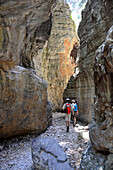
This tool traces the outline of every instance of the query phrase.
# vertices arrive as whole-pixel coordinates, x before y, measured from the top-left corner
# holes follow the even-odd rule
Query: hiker
[[[73,120],[73,125],[74,127],[76,123],[76,119],[78,114],[77,102],[74,100],[72,100],[72,104],[73,112],[72,111],[74,122]]]
[[[73,112],[73,109],[71,103],[69,103],[69,98],[67,98],[66,100],[66,104],[65,102],[63,106],[63,111],[64,109],[66,113],[65,117],[66,123],[66,131],[69,132],[69,127],[71,115],[71,110]],[[75,113],[73,113],[73,114],[74,114]]]
[[[74,123],[74,114],[73,114],[74,111],[73,112],[71,111],[71,122],[73,124]],[[75,107],[73,106],[73,102],[72,103],[71,105],[72,105],[73,108]],[[73,100],[72,100],[73,101]]]

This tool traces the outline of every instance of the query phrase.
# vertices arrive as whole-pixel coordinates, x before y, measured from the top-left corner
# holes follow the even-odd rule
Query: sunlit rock
[[[15,66],[12,70],[6,71],[0,71],[1,78],[0,81],[0,93],[1,91],[0,100],[0,138],[4,138],[12,136],[25,134],[28,133],[34,134],[38,134],[45,130],[51,122],[51,112],[50,108],[51,107],[47,108],[49,106],[47,100],[47,83],[43,80],[39,78],[34,74],[32,70],[29,70],[19,66]]]
[[[39,57],[40,51],[42,51],[44,46],[50,35],[51,29],[51,16],[50,14],[51,8],[55,1],[53,0],[46,1],[40,0],[39,1],[31,0],[26,1],[20,0],[18,1],[10,0],[8,1],[1,1],[0,4],[0,67],[0,138],[4,138],[16,135],[21,135],[27,133],[36,133],[38,134],[45,130],[51,123],[51,106],[47,98],[47,85],[46,81],[39,78],[41,73],[41,63],[42,59]],[[38,65],[38,71],[34,63],[36,57]],[[36,76],[39,75],[39,77]]]
[[[48,98],[52,105],[53,110],[57,111],[61,109],[62,108],[63,100],[63,93],[65,88],[66,88],[68,81],[70,77],[74,72],[75,63],[76,51],[73,50],[74,46],[78,44],[79,43],[76,31],[76,27],[71,17],[71,12],[68,5],[63,0],[61,1],[58,0],[54,5],[51,10],[51,30],[49,38],[44,47],[43,52],[41,56],[41,77],[45,79],[48,83]],[[34,58],[37,72],[37,74],[39,74],[39,70],[37,68],[39,64],[38,65],[38,60]]]

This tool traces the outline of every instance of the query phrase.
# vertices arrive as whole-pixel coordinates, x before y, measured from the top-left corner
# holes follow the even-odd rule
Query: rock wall
[[[87,122],[91,122],[92,115],[94,102],[95,93],[94,72],[95,52],[100,45],[105,41],[105,39],[107,32],[111,26],[112,24],[112,10],[111,5],[112,7],[112,2],[110,1],[104,1],[100,0],[94,1],[92,0],[87,3],[85,8],[82,12],[82,20],[80,24],[78,29],[78,33],[80,40],[80,47],[79,68],[79,74],[76,76],[71,78],[64,93],[64,99],[67,97],[74,98],[76,99],[78,103],[79,115],[79,119],[84,121]]]
[[[75,31],[75,27],[74,23],[71,18],[69,7],[64,0],[50,0],[46,1],[42,0],[24,0],[16,1],[12,0],[6,1],[4,0],[0,2],[0,79],[0,104],[1,102],[0,111],[0,136],[1,138],[23,133],[34,132],[39,133],[46,129],[51,122],[51,107],[55,110],[61,109],[62,105],[62,97],[64,89],[70,77],[74,71],[74,58],[71,52],[73,48],[73,44],[77,43],[77,36]],[[39,120],[42,120],[42,125],[40,124]],[[45,82],[46,79],[48,86],[48,88]],[[52,105],[48,102],[48,98]],[[33,121],[33,117],[37,119]],[[15,124],[20,124],[21,128],[20,126]],[[36,75],[38,76],[36,79]]]
[[[88,169],[91,167],[97,169],[97,167],[103,167],[101,168],[106,170],[110,169],[113,169],[113,118],[113,95],[112,97],[113,91],[113,41],[113,26],[112,26],[109,31],[105,41],[98,49],[96,53],[95,68],[95,73],[94,71],[95,79],[94,77],[95,83],[95,91],[96,95],[95,102],[95,107],[92,121],[90,127],[90,135],[91,145],[83,156],[81,165],[81,169],[84,169],[84,167]],[[97,161],[102,157],[101,162]],[[92,155],[95,159],[96,160],[91,159]]]
[[[95,90],[96,94],[95,103],[95,108],[93,117],[90,129],[90,138],[92,143],[98,151],[99,150],[100,150],[112,152],[113,142],[113,97],[113,26],[112,26],[109,31],[105,41],[98,49],[96,53],[95,70],[94,74],[95,76]],[[101,139],[101,143],[100,141]]]
[[[76,43],[78,43],[78,38],[75,29],[75,25],[71,17],[71,10],[70,12],[69,7],[63,0],[61,1],[57,1],[52,8],[50,14],[52,18],[52,22],[51,25],[52,25],[50,37],[45,45],[42,56],[42,69],[41,67],[42,73],[42,78],[44,78],[48,83],[48,98],[52,105],[53,110],[59,110],[62,108],[63,100],[63,93],[68,81],[70,77],[74,72],[75,62],[74,56],[71,51],[72,51]]]
[[[100,30],[100,35],[102,34],[103,28],[104,26],[104,31],[103,36],[105,37],[104,41],[101,44],[96,51],[95,55],[94,72],[95,97],[94,107],[94,111],[92,119],[90,126],[90,137],[91,143],[86,151],[84,152],[81,163],[81,167],[80,169],[103,169],[107,170],[109,169],[113,169],[113,116],[113,88],[112,90],[113,84],[113,5],[112,1],[106,0],[107,1],[100,0],[99,2],[98,0],[100,11],[100,13],[102,17],[101,23],[103,24],[102,29],[102,30]],[[101,41],[101,36],[100,38]]]
[[[45,130],[51,122],[51,108],[49,103],[47,99],[47,83],[36,76],[34,63],[33,58],[42,49],[50,34],[51,26],[50,21],[50,17],[49,12],[54,2],[53,0],[46,1],[42,0],[34,1],[36,0],[25,0],[15,1],[11,0],[7,1],[4,0],[0,2],[0,138],[4,138],[9,137],[14,135],[18,135],[28,133],[36,133],[38,134]],[[38,66],[40,66],[40,58],[37,58],[38,62],[39,62]],[[38,46],[35,49],[35,43]]]

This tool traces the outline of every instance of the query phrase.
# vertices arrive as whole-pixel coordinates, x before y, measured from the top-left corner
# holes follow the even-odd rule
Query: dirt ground
[[[64,113],[59,113],[55,112],[57,113],[53,113],[53,117],[52,124],[44,133],[38,136],[31,135],[23,136],[16,138],[11,139],[9,140],[5,140],[0,142],[0,170],[31,170],[33,165],[31,151],[31,143],[33,139],[37,137],[39,138],[49,136],[53,138],[61,145],[63,149],[66,153],[71,165],[74,169],[75,170],[79,170],[80,163],[83,151],[87,146],[89,141],[89,127],[84,125],[80,122],[77,122],[76,127],[75,125],[74,129],[72,123],[70,123],[70,127],[69,132],[66,132],[66,128],[65,115]]]

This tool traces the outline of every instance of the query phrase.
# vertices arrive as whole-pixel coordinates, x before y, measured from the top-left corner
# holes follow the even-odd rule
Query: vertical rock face
[[[49,100],[52,104],[53,110],[57,110],[61,109],[63,100],[62,101],[64,89],[66,88],[66,85],[70,77],[74,72],[74,65],[75,67],[74,57],[70,57],[72,56],[71,52],[73,48],[73,46],[78,40],[78,38],[75,31],[75,27],[74,23],[71,18],[71,13],[69,9],[69,6],[63,1],[57,1],[53,7],[52,7],[50,15],[52,20],[51,27],[52,25],[50,37],[45,45],[42,56],[42,64],[41,66],[42,76],[48,83],[48,92]]]
[[[109,31],[105,42],[99,47],[96,54],[95,71],[94,73],[95,77],[95,90],[96,94],[95,103],[95,107],[93,119],[91,124],[90,133],[90,137],[93,144],[97,150],[110,151],[112,152],[113,142],[113,26],[112,26]]]
[[[112,25],[112,18],[113,14],[112,9],[112,2],[110,1],[104,1],[100,0],[94,1],[92,0],[87,3],[85,8],[82,12],[82,20],[80,24],[78,29],[78,33],[80,40],[80,48],[79,69],[79,73],[76,77],[72,77],[68,84],[67,88],[64,93],[64,98],[68,97],[77,99],[79,111],[79,118],[84,121],[89,122],[91,121],[92,116],[95,92],[94,73],[95,52],[100,45],[105,41],[105,38],[107,34],[107,32]]]
[[[113,169],[113,95],[112,97],[113,91],[113,39],[113,4],[111,1],[105,0],[107,1],[99,1],[101,11],[100,12],[100,13],[102,17],[101,23],[103,23],[102,31],[105,30],[104,35],[106,32],[106,37],[104,41],[98,48],[95,55],[94,74],[95,95],[94,112],[90,127],[90,134],[91,144],[87,151],[83,154],[81,165],[81,169],[85,169],[84,168],[88,169],[92,168],[93,169],[103,169],[107,170],[109,169]],[[100,31],[100,36],[101,34],[101,29]]]
[[[106,40],[98,49],[96,53],[95,70],[94,74],[95,76],[94,81],[95,79],[95,91],[96,95],[95,102],[95,106],[93,118],[90,127],[90,137],[92,146],[88,149],[86,153],[83,157],[81,165],[81,169],[84,169],[85,166],[86,170],[92,166],[92,168],[97,169],[97,167],[101,167],[106,170],[109,169],[113,169],[113,95],[112,97],[113,91],[113,41],[113,26],[112,26],[109,31]],[[90,159],[92,156],[92,154],[95,159]],[[98,160],[103,157],[100,162]]]
[[[49,100],[52,104],[53,109],[56,110],[60,109],[62,105],[62,97],[64,89],[70,77],[74,71],[74,58],[71,52],[73,46],[76,42],[77,37],[76,35],[74,22],[72,20],[70,15],[70,11],[68,6],[64,0],[50,0],[46,1],[42,0],[24,0],[16,1],[12,0],[6,1],[4,0],[0,2],[0,105],[0,137],[3,138],[15,135],[34,132],[39,133],[46,129],[51,122],[51,105],[47,99],[47,91]],[[48,88],[44,80],[41,80],[45,79],[48,83]]]
[[[8,1],[9,2],[5,1],[0,2],[0,54],[0,59],[4,61],[11,60],[16,64],[20,64],[24,66],[25,67],[33,67],[33,58],[38,51],[39,49],[43,48],[44,43],[45,43],[49,36],[50,26],[50,20],[49,11],[53,2],[54,1],[50,0],[46,2],[42,0],[38,1],[31,0],[25,1],[27,0],[21,1],[23,0],[17,1],[10,0]],[[37,49],[33,47],[36,45]]]
[[[51,28],[49,12],[54,1],[50,0],[49,1],[39,0],[24,0],[16,1],[11,0],[7,1],[1,1],[0,4],[0,138],[4,138],[16,135],[19,135],[27,133],[40,133],[46,129],[51,122],[51,107],[47,100],[47,85],[45,81],[37,77],[35,71],[34,61],[36,57],[36,54],[40,52],[49,36]],[[41,70],[40,67],[41,63],[40,58],[37,57],[39,70]]]

